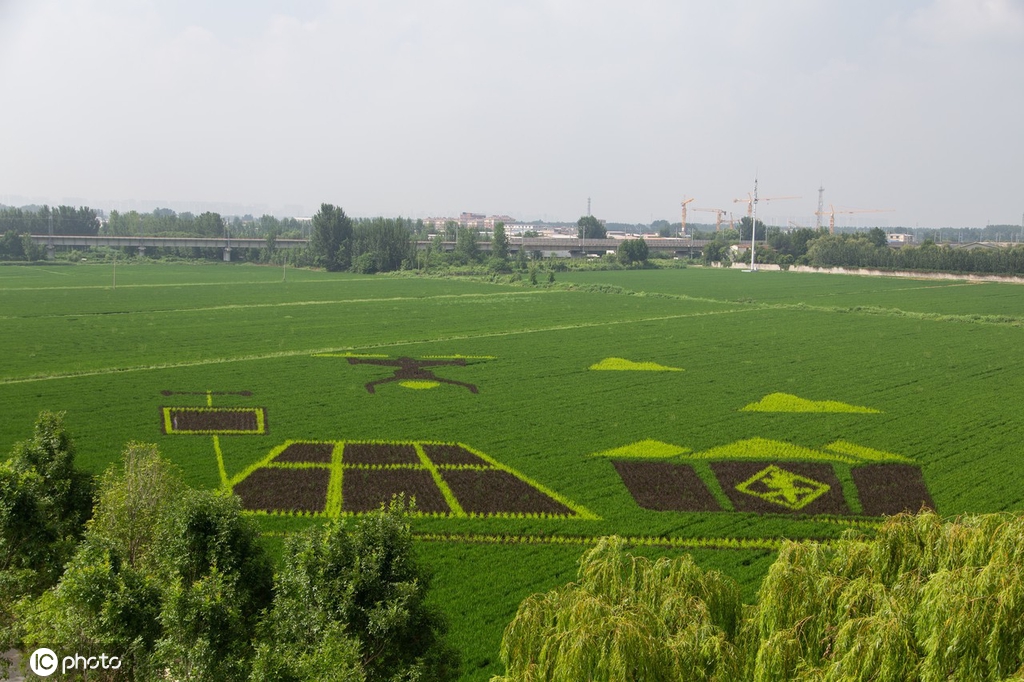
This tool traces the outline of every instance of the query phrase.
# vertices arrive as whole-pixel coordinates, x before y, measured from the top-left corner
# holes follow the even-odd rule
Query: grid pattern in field
[[[924,507],[935,510],[935,505],[925,485],[920,468],[913,465],[894,463],[880,463],[856,467],[851,470],[851,474],[858,490],[865,515],[877,516],[898,514],[904,512],[916,513]]]
[[[691,465],[652,461],[634,461],[614,460],[613,464],[623,482],[638,505],[644,508],[660,511],[707,512],[721,510],[720,506],[706,486],[701,480]]]
[[[579,515],[570,505],[536,483],[463,444],[418,442],[289,441],[274,450],[258,465],[234,482],[233,487],[246,509],[270,512],[308,512],[329,515],[369,512],[389,503],[393,496],[400,495],[415,499],[416,513],[456,516],[516,515],[570,517]]]
[[[258,469],[234,487],[235,493],[241,498],[244,509],[277,512],[316,512],[323,509],[326,498],[330,474],[328,470],[316,468],[286,469],[273,468]]]

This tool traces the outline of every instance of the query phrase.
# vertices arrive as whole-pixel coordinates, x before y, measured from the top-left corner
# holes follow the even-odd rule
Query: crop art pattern
[[[248,510],[269,513],[309,513],[334,516],[374,511],[397,495],[415,499],[415,514],[459,517],[508,516],[567,518],[595,518],[590,512],[486,455],[463,444],[434,442],[342,441],[289,441],[270,452],[265,458],[231,480],[230,485]]]
[[[447,367],[464,367],[479,361],[494,360],[493,356],[435,356],[420,358],[404,356],[393,358],[381,355],[318,353],[313,357],[344,357],[350,365],[369,365],[392,369],[392,375],[376,379],[365,384],[366,391],[371,394],[375,394],[379,386],[393,383],[404,388],[415,390],[428,390],[447,385],[463,388],[474,394],[478,393],[478,387],[474,384],[441,377],[434,373],[434,368]]]
[[[265,407],[253,407],[231,408],[225,407],[161,407],[163,432],[167,434],[202,435],[261,435],[267,433],[267,419]]]
[[[920,468],[908,458],[842,441],[833,442],[819,449],[808,448],[783,441],[755,438],[696,453],[675,445],[677,455],[665,457],[672,451],[669,444],[646,441],[595,454],[612,459],[613,466],[636,503],[642,508],[660,511],[732,511],[781,514],[882,516],[935,507],[924,481]],[[847,476],[850,483],[844,490],[840,472]]]

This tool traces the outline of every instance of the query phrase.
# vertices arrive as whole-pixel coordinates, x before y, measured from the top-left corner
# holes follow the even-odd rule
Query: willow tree
[[[653,562],[623,554],[621,540],[605,540],[583,557],[577,582],[525,601],[505,633],[501,653],[508,672],[504,682],[544,680],[754,680],[758,682],[876,680],[1024,680],[1024,516],[1007,514],[970,516],[947,521],[929,512],[891,517],[872,535],[850,531],[836,542],[787,542],[764,580],[754,605],[741,611],[736,585],[712,571],[704,572],[688,558]]]
[[[933,513],[890,518],[872,538],[852,534],[833,544],[787,543],[765,578],[751,625],[759,641],[752,678],[756,680],[935,680],[958,679],[985,680],[1024,679],[1024,516],[998,514],[964,517],[945,523]]]
[[[494,682],[549,680],[739,680],[742,658],[736,642],[741,618],[740,590],[735,582],[717,572],[701,570],[689,556],[654,560],[625,554],[623,539],[605,538],[582,558],[576,582],[544,594],[534,595],[523,602],[503,638],[501,654],[507,673]]]

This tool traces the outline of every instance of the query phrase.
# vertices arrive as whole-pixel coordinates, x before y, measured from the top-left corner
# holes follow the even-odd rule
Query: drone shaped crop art
[[[420,360],[404,356],[394,359],[387,359],[352,357],[347,357],[349,364],[369,364],[396,368],[393,376],[367,383],[365,387],[368,392],[373,394],[377,385],[393,382],[397,382],[406,388],[423,389],[433,388],[442,383],[464,387],[474,394],[479,393],[476,385],[439,377],[427,368],[442,366],[466,366],[466,358]]]

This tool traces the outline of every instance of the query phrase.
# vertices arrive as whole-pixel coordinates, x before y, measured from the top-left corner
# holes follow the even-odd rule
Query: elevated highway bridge
[[[47,247],[47,257],[52,259],[57,248],[89,248],[103,246],[117,248],[134,248],[143,256],[147,248],[209,248],[222,249],[224,261],[230,261],[232,249],[266,248],[268,242],[263,238],[203,237],[187,237],[55,235],[31,235],[32,243]],[[509,241],[509,252],[516,253],[521,249],[530,253],[539,252],[546,256],[557,255],[572,257],[596,256],[615,251],[621,240],[613,239],[590,239],[534,237],[522,238],[512,237]],[[704,240],[694,240],[686,238],[670,238],[644,237],[650,250],[669,252],[681,258],[699,254],[708,242]],[[277,238],[274,242],[275,249],[299,249],[307,247],[308,239]],[[419,241],[416,248],[421,251],[434,246],[433,241]],[[454,251],[456,242],[441,242],[441,248],[447,252]],[[481,241],[476,244],[481,251],[490,251],[490,242]]]

